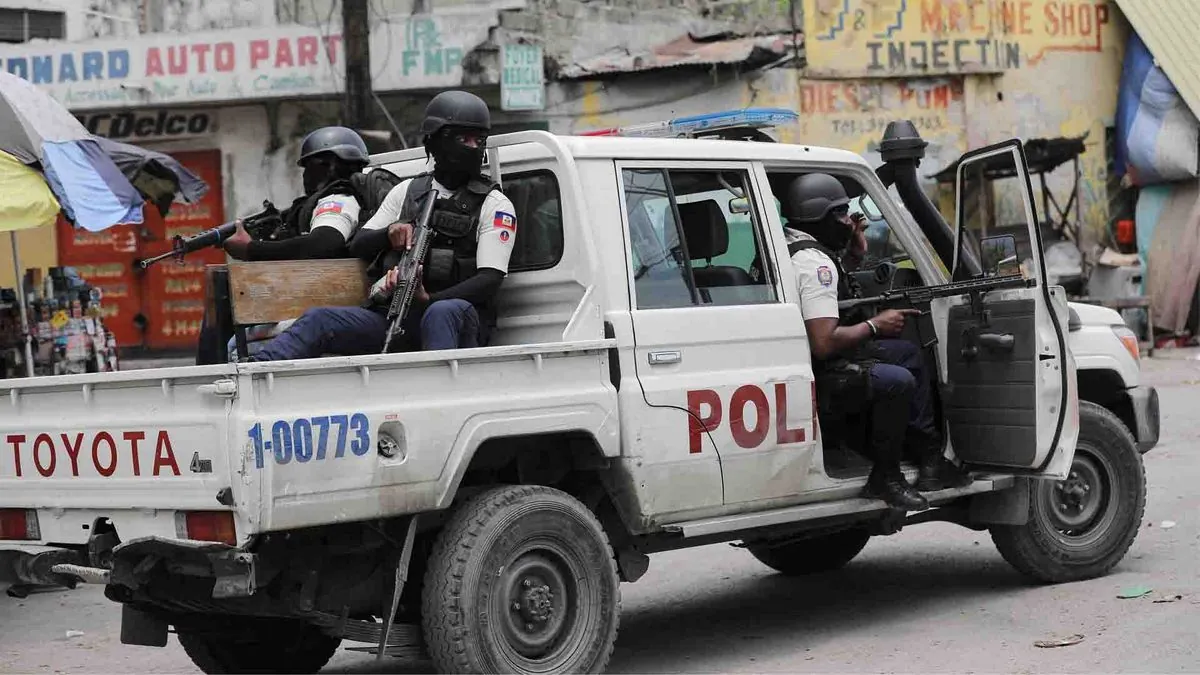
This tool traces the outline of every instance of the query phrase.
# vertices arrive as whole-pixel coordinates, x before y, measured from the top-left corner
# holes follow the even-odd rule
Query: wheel
[[[194,664],[206,673],[315,673],[325,666],[340,644],[340,639],[327,636],[314,626],[298,622],[282,620],[257,623],[232,629],[223,625],[217,630],[178,629],[178,640]]]
[[[1146,484],[1142,458],[1129,431],[1113,413],[1096,404],[1080,401],[1080,436],[1068,478],[1062,481],[1034,481],[1031,492],[1028,523],[1018,526],[994,526],[990,528],[992,539],[1005,560],[1022,573],[1042,582],[1062,582],[1092,578],[1105,574],[1122,559],[1137,535],[1145,507]]]
[[[602,672],[615,644],[620,609],[619,582],[612,550],[600,523],[586,507],[565,492],[542,486],[507,486],[490,489],[459,505],[438,537],[428,562],[422,601],[422,622],[427,649],[439,673],[549,673]]]
[[[787,576],[798,576],[835,570],[841,568],[861,552],[871,536],[864,530],[857,527],[822,536],[777,545],[755,544],[748,546],[749,552],[762,563]]]

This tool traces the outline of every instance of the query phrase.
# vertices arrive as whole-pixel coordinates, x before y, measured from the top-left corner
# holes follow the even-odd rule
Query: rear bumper
[[[1145,453],[1157,445],[1160,433],[1160,413],[1158,392],[1154,387],[1146,386],[1139,386],[1127,390],[1131,402],[1136,429],[1137,443],[1140,452]]]

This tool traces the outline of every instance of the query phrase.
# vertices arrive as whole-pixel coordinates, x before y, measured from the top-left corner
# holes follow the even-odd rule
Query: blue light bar
[[[796,112],[781,108],[745,108],[676,118],[672,120],[624,126],[585,132],[579,135],[588,136],[661,137],[693,137],[700,132],[714,132],[727,129],[742,128],[756,129],[773,127],[797,122],[799,117]]]

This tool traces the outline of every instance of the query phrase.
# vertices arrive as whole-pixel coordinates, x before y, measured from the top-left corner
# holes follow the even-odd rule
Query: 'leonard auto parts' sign
[[[154,33],[131,40],[96,40],[84,42],[42,42],[0,46],[0,67],[44,89],[68,108],[90,110],[176,104],[338,94],[344,87],[344,47],[339,27],[319,28],[296,25],[189,34]],[[381,91],[461,86],[463,60],[469,51],[487,39],[488,28],[497,21],[495,11],[413,16],[375,24],[370,34],[371,66],[374,89]]]

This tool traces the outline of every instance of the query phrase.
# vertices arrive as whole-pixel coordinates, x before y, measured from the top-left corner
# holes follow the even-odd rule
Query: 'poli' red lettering
[[[804,427],[793,429],[787,428],[787,387],[785,383],[776,383],[775,387],[776,419],[776,432],[777,444],[784,444],[805,441],[805,431]]]
[[[56,455],[53,443],[52,437],[48,434],[43,433],[38,435],[33,444],[33,457],[37,471],[44,477],[50,477],[54,472],[56,465]],[[49,454],[49,459],[48,464],[43,465],[41,449],[44,447],[48,448]]]
[[[730,402],[730,424],[731,434],[735,442],[741,447],[747,449],[758,447],[766,437],[769,429],[769,403],[765,394],[760,388],[754,385],[743,385],[734,392]],[[746,426],[745,407],[747,403],[752,403],[755,408],[756,423],[752,430]]]
[[[15,477],[22,478],[22,473],[21,458],[20,454],[21,446],[26,440],[26,436],[19,434],[11,434],[6,437],[7,442],[12,446],[14,458]]]
[[[712,390],[696,390],[687,392],[687,400],[689,415],[689,454],[696,454],[701,452],[704,435],[707,429],[715,428],[720,425],[722,418],[721,400],[719,394]],[[702,405],[708,405],[709,411],[706,415],[702,415],[700,409]]]
[[[123,432],[123,439],[129,442],[133,467],[133,472],[135,476],[140,476],[140,467],[138,442],[145,439],[145,433],[140,431],[134,432]]]
[[[78,459],[84,434],[79,432],[76,436],[73,446],[68,436],[64,432],[61,436],[67,454],[71,462],[71,470],[74,477],[79,477],[78,464]]]
[[[168,434],[165,430],[160,430],[157,438],[156,453],[153,468],[153,476],[160,476],[160,468],[169,466],[175,476],[179,476],[180,474]]]
[[[108,477],[112,476],[116,469],[117,463],[117,453],[115,441],[109,432],[99,432],[93,440],[92,447],[92,454],[94,465],[97,471],[101,476]],[[105,466],[101,466],[100,455],[101,441],[107,443],[110,462]]]

